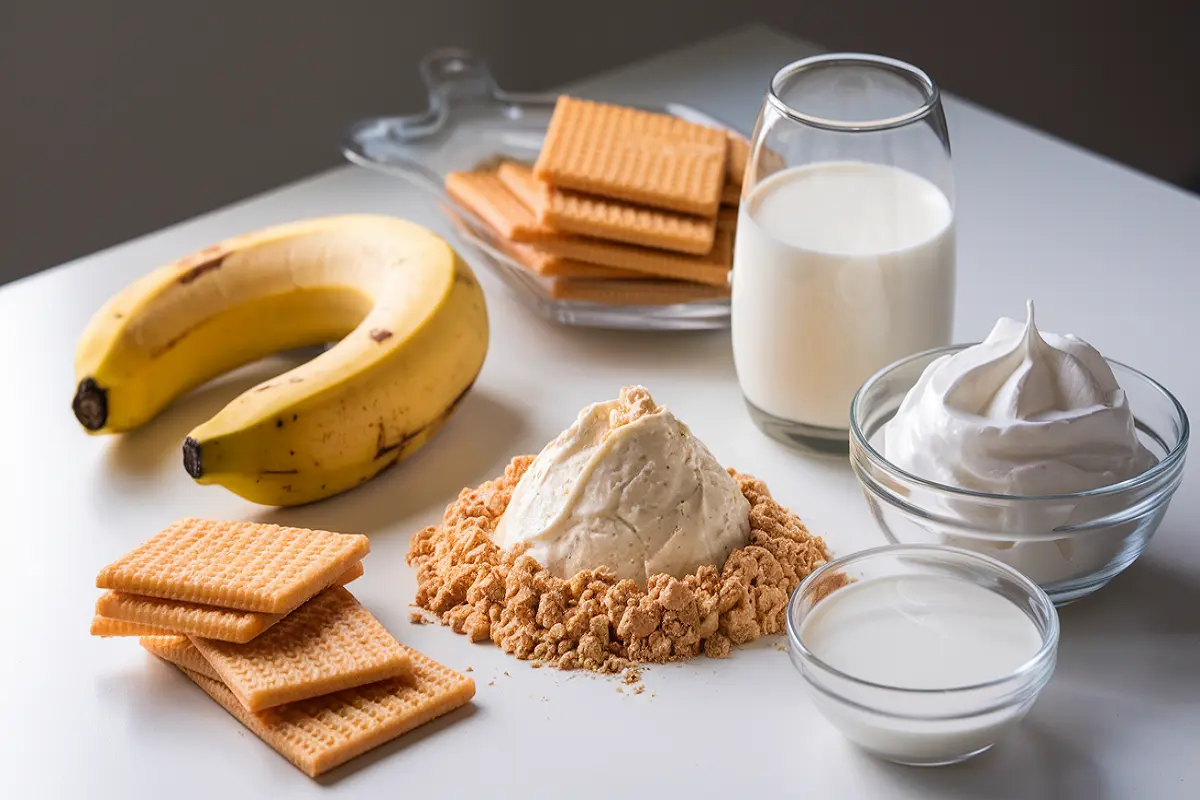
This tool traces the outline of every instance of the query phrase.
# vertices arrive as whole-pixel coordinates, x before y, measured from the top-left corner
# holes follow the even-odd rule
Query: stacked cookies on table
[[[508,160],[467,172],[449,173],[444,184],[448,194],[486,226],[509,257],[537,277],[547,295],[555,299],[622,305],[661,305],[727,297],[741,183],[750,145],[739,135],[689,122],[672,116],[563,96],[558,99],[540,154],[533,166]]]
[[[176,666],[239,721],[310,776],[315,776],[468,702],[474,695],[474,681],[398,643],[344,586],[363,574],[361,559],[370,551],[367,537],[263,524],[186,519],[172,525],[99,572],[96,587],[109,590],[98,600],[91,633],[101,636],[139,636],[142,647]]]

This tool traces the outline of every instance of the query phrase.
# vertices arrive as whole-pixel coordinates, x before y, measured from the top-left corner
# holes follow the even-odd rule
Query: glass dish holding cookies
[[[484,61],[461,49],[440,49],[424,57],[419,68],[430,95],[430,109],[414,116],[369,118],[355,123],[344,138],[343,153],[351,162],[408,180],[433,194],[452,223],[465,257],[497,274],[528,308],[561,324],[651,330],[722,328],[729,325],[729,274],[742,175],[749,149],[744,137],[697,110],[676,104],[657,108],[615,106],[568,97],[511,94],[497,87]]]

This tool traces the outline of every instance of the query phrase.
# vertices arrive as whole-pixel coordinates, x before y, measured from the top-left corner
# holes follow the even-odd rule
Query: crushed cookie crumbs
[[[621,672],[641,663],[661,663],[689,659],[702,653],[713,658],[729,657],[733,646],[784,632],[787,599],[801,581],[830,558],[822,538],[811,535],[800,520],[772,499],[765,483],[729,470],[751,507],[749,545],[732,552],[721,570],[707,565],[680,580],[664,574],[652,576],[644,590],[633,580],[618,581],[608,569],[582,571],[568,580],[555,578],[528,554],[503,551],[490,539],[518,483],[534,456],[519,456],[510,463],[502,476],[475,489],[464,489],[446,511],[442,525],[429,527],[413,535],[406,560],[418,571],[415,603],[473,642],[490,640],[511,655],[565,669],[581,668],[603,673]],[[830,592],[845,577],[831,575]]]
[[[421,625],[429,624],[430,621],[420,612],[410,612],[409,619],[410,624]]]

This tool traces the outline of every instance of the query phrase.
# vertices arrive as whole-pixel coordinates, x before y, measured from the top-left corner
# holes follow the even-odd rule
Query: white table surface
[[[987,755],[959,767],[923,770],[892,766],[858,753],[816,714],[777,639],[739,651],[730,659],[651,668],[642,695],[618,694],[615,680],[529,667],[489,645],[475,645],[441,627],[408,624],[415,579],[403,560],[410,532],[435,521],[459,488],[497,474],[512,454],[536,451],[588,403],[613,396],[623,384],[641,382],[686,421],[723,462],[756,474],[839,553],[882,542],[847,466],[790,452],[759,434],[742,408],[726,332],[652,335],[555,327],[526,313],[485,273],[493,342],[481,379],[448,427],[419,455],[355,492],[309,507],[280,511],[254,506],[219,488],[195,486],[180,466],[180,437],[240,391],[291,363],[282,357],[201,389],[137,433],[118,438],[86,437],[69,411],[77,336],[96,307],[133,277],[225,236],[295,218],[354,211],[394,213],[446,230],[432,205],[405,185],[356,169],[340,168],[0,289],[0,488],[4,529],[0,579],[6,612],[0,674],[0,797],[188,798],[546,796],[721,796],[1075,798],[1200,797],[1200,469],[1191,469],[1147,555],[1099,595],[1063,610],[1059,669],[1023,725]],[[272,752],[179,674],[143,653],[134,641],[88,637],[98,568],[182,515],[260,520],[370,534],[373,549],[354,591],[401,640],[457,669],[471,667],[479,690],[472,706],[313,782]],[[958,183],[959,273],[957,340],[979,339],[998,315],[1019,315],[1031,295],[1047,330],[1076,332],[1164,382],[1194,414],[1200,407],[1196,346],[1200,338],[1200,200],[956,99],[947,99]],[[811,46],[763,28],[753,28],[586,81],[575,90],[621,101],[684,101],[749,131],[768,78],[779,65],[811,52]]]

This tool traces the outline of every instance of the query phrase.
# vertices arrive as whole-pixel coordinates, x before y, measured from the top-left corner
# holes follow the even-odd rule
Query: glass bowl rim
[[[896,477],[925,488],[969,499],[1023,503],[1075,500],[1117,495],[1151,482],[1174,467],[1185,456],[1190,436],[1190,424],[1185,409],[1175,396],[1162,384],[1140,371],[1122,362],[1105,357],[1105,361],[1131,373],[1165,398],[1173,407],[1180,426],[1178,441],[1159,461],[1139,474],[1113,484],[1079,492],[1036,495],[1021,495],[979,491],[952,486],[920,477],[899,467],[890,461],[869,442],[860,425],[858,410],[860,401],[867,391],[889,374],[917,360],[943,356],[961,351],[980,343],[970,342],[926,350],[900,359],[884,367],[868,378],[856,392],[850,403],[850,433],[852,442],[860,447],[870,461]]]
[[[1060,623],[1056,607],[1045,591],[1035,582],[1016,569],[996,559],[967,549],[937,544],[889,544],[853,552],[827,562],[802,581],[789,599],[786,610],[786,627],[789,643],[805,659],[830,674],[849,683],[872,690],[910,696],[949,696],[993,688],[1016,681],[1035,678],[1057,650],[1060,636]],[[882,556],[907,554],[942,554],[968,561],[1007,578],[1018,585],[1049,621],[1041,646],[1027,661],[1006,675],[976,684],[925,689],[908,688],[874,682],[848,674],[830,665],[815,655],[802,641],[794,616],[804,589],[827,575],[852,564]],[[876,713],[895,715],[875,709],[869,709]],[[973,711],[958,716],[972,716]]]
[[[940,89],[926,72],[908,62],[880,55],[855,52],[834,52],[809,56],[783,66],[773,75],[766,94],[767,100],[775,110],[795,122],[824,130],[847,132],[875,132],[899,128],[924,119],[940,105]],[[815,68],[839,64],[868,66],[906,75],[920,85],[925,95],[924,102],[910,111],[885,119],[855,121],[835,120],[809,114],[787,103],[779,96],[779,84],[799,73]]]

